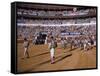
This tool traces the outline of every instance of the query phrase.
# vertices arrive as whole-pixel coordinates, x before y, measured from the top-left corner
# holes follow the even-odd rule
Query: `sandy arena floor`
[[[96,47],[93,48],[93,49],[86,51],[80,50],[80,48],[70,50],[70,49],[68,46],[65,50],[60,47],[60,45],[56,48],[55,55],[55,63],[53,64],[50,63],[50,55],[48,47],[48,45],[36,45],[30,44],[29,49],[30,58],[24,58],[23,51],[24,53],[24,49],[22,43],[18,43],[18,52],[17,52],[18,54],[17,63],[18,61],[17,65],[18,69],[17,67],[18,72],[29,72],[44,71],[48,71],[61,70],[76,69],[92,68],[96,68]]]

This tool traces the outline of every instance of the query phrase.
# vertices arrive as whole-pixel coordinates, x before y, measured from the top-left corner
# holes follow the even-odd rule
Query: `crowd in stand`
[[[74,24],[87,23],[96,23],[96,18],[94,16],[93,18],[89,18],[79,19],[75,19],[61,20],[57,19],[59,20],[43,20],[29,19],[25,19],[21,18],[17,20],[17,23],[21,23],[32,24],[47,24],[45,25],[52,24]]]
[[[52,35],[57,36],[63,36],[70,35],[67,33],[79,33],[81,35],[90,35],[94,34],[95,36],[96,32],[96,25],[91,25],[87,26],[18,26],[17,28],[18,36],[17,34],[18,38],[22,38],[26,37],[31,38],[40,32],[42,32],[46,34],[48,34],[52,33]]]
[[[84,10],[80,9],[82,10],[78,10],[74,12],[72,11],[74,10],[69,11],[65,10],[66,11],[51,11],[47,10],[49,11],[41,10],[35,10],[27,9],[29,10],[25,9],[18,9],[17,12],[18,10],[17,14],[20,15],[26,15],[39,16],[66,16],[79,15],[85,15],[91,12],[96,12],[95,9],[82,9]]]

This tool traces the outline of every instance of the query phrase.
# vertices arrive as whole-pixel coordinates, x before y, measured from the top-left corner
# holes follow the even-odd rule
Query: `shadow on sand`
[[[29,72],[44,64],[50,63],[51,62],[50,58],[49,60],[47,60],[38,64],[31,66],[31,68],[23,72]],[[62,54],[56,57],[55,56],[55,60],[54,64],[55,64],[60,61],[61,61],[66,58],[71,56],[72,54],[71,53],[66,55],[64,53],[62,56]],[[53,65],[52,63],[51,65]]]

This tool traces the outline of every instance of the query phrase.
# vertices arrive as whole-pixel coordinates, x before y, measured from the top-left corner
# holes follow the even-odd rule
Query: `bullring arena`
[[[97,58],[96,39],[97,41],[96,34],[96,8],[94,7],[79,7],[71,6],[49,5],[46,7],[48,5],[30,4],[31,5],[25,4],[24,6],[20,4],[18,5],[17,6],[17,13],[18,17],[17,22],[17,71],[20,72],[36,72],[43,71],[41,72],[47,71],[51,71],[68,70],[83,69],[87,69],[96,68],[97,61],[96,56]],[[54,37],[55,41],[57,42],[57,46],[55,49],[54,59],[54,63],[52,64],[51,65],[50,54],[50,47],[49,49],[50,38],[51,36]],[[28,50],[29,56],[28,58],[24,56],[24,48],[23,44],[24,42],[24,38],[27,38],[29,42]]]
[[[24,48],[22,47],[22,43],[18,43],[18,62],[17,67],[18,65],[18,71],[21,72],[28,72],[43,71],[52,71],[61,70],[76,69],[92,68],[96,68],[96,47],[95,47],[92,49],[87,51],[81,50],[80,49],[80,48],[75,49],[71,50],[70,49],[69,47],[64,50],[59,48],[60,46],[56,49],[55,58],[55,63],[53,64],[50,63],[50,55],[48,47],[48,45],[34,45],[30,44],[29,49],[30,58],[27,59],[23,57],[23,50]]]

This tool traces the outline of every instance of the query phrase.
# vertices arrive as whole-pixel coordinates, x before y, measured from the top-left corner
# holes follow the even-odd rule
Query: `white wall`
[[[10,3],[14,1],[15,0],[0,0],[0,76],[11,76],[9,75],[13,76],[14,75],[10,73],[10,29],[11,31],[10,26]],[[51,73],[41,73],[37,74],[39,73],[31,74],[26,74],[26,76],[100,76],[99,73],[100,75],[100,69],[96,70],[92,70],[76,71],[71,71],[59,72],[53,73],[55,72]],[[100,14],[100,2],[99,2],[100,0],[24,0],[22,1],[35,2],[40,2],[44,3],[42,2],[50,3],[54,3],[58,4],[56,3],[63,4],[67,4],[82,5],[89,5],[94,6],[92,5],[97,6],[99,7],[98,15],[99,13],[98,18],[100,19],[99,15],[100,16],[99,12]],[[100,27],[99,25],[100,23],[98,19],[99,24],[98,25],[99,30],[98,28],[98,32],[100,32]],[[100,59],[97,60],[99,60],[98,62],[99,68],[100,66]],[[99,57],[97,58],[100,58],[100,54],[98,49],[98,55]],[[100,39],[100,35],[98,35],[98,39]],[[98,44],[100,41],[100,40],[98,40]],[[16,0],[19,1],[21,0]],[[99,50],[99,45],[98,48]],[[23,76],[22,73],[21,75]]]

